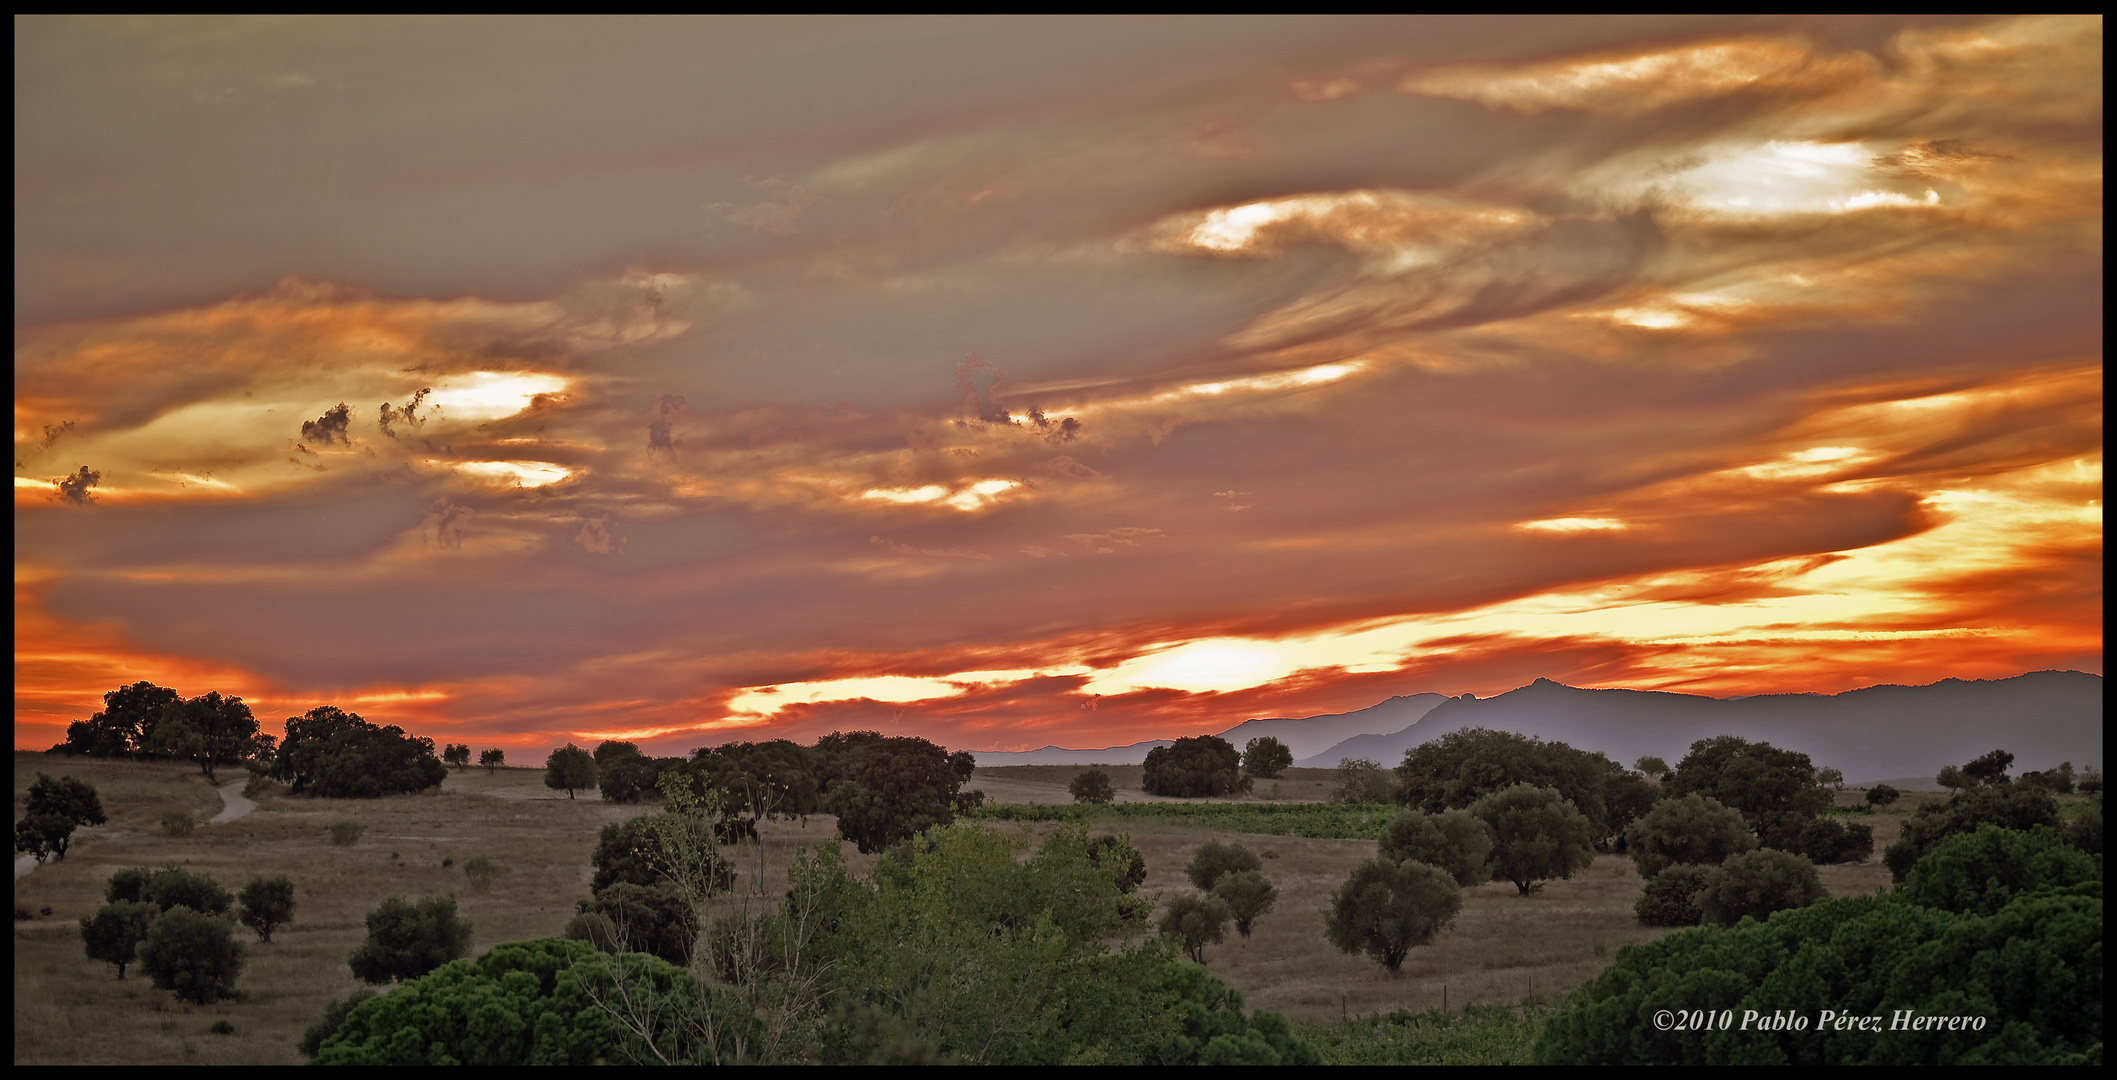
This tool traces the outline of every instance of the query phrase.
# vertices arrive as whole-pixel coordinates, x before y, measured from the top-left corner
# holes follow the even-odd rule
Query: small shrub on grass
[[[192,814],[179,811],[172,811],[162,815],[161,828],[164,834],[171,837],[189,837],[194,831],[197,822]]]
[[[358,842],[364,833],[364,825],[356,822],[344,821],[330,825],[330,841],[335,846],[350,846]]]
[[[488,892],[500,872],[500,866],[490,858],[481,856],[468,860],[464,865],[464,871],[474,890],[480,893]]]
[[[212,1034],[225,1036],[235,1034],[235,1028],[228,1020],[222,1019],[215,1022],[209,1030]]]
[[[284,786],[264,773],[253,773],[247,782],[242,793],[244,797],[254,800],[258,800],[278,793]]]

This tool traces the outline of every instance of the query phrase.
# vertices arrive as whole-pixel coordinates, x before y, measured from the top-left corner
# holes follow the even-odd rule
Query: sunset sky
[[[869,727],[977,750],[1110,745],[1368,706],[1398,693],[1495,694],[1535,679],[1727,696],[2102,668],[2102,20],[2089,17],[1998,19],[135,19],[15,19],[15,746],[41,750],[130,681],[242,695],[275,733],[285,717],[331,703],[442,741],[520,749],[625,737],[657,750]]]

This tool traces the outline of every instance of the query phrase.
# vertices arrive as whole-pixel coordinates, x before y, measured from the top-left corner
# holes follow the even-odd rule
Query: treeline
[[[250,707],[239,698],[213,691],[188,700],[172,689],[142,681],[104,694],[105,709],[68,726],[66,739],[47,753],[155,759],[187,759],[196,762],[209,782],[218,782],[217,768],[242,765],[253,772],[289,783],[294,793],[339,798],[357,798],[418,792],[440,785],[447,769],[435,755],[433,740],[410,735],[395,725],[376,725],[336,706],[321,706],[285,720],[284,739],[264,732]]]

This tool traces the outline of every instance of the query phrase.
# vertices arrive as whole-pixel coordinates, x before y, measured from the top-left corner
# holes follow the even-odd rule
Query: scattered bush
[[[1326,937],[1345,953],[1365,952],[1392,973],[1398,971],[1412,948],[1430,943],[1439,931],[1450,926],[1463,905],[1461,889],[1452,876],[1441,869],[1413,861],[1394,862],[1380,858],[1364,861],[1354,868],[1346,883],[1333,895],[1331,908],[1326,911]]]
[[[1171,898],[1159,923],[1161,935],[1176,941],[1194,962],[1202,963],[1205,945],[1221,943],[1232,912],[1227,902],[1216,896],[1184,892]]]
[[[480,893],[488,892],[500,872],[500,866],[490,858],[480,856],[468,860],[464,865],[464,871],[474,890]]]
[[[156,988],[173,991],[179,999],[203,1005],[238,996],[235,987],[245,959],[245,947],[234,939],[232,920],[181,906],[168,908],[155,918],[138,946],[138,964]]]
[[[271,878],[253,877],[238,894],[239,909],[238,920],[257,933],[261,942],[270,942],[273,929],[290,923],[295,909],[295,886],[287,875],[278,875]]]
[[[1489,826],[1494,836],[1492,880],[1508,880],[1517,885],[1519,895],[1528,895],[1543,879],[1566,879],[1592,862],[1592,825],[1557,789],[1537,787],[1524,783],[1492,793],[1472,804],[1469,812]]]
[[[1826,817],[1817,817],[1803,826],[1798,835],[1798,852],[1817,864],[1826,864],[1863,861],[1873,852],[1872,826],[1862,823],[1849,824]]]
[[[1115,800],[1114,788],[1107,773],[1098,769],[1090,769],[1077,774],[1069,783],[1068,789],[1076,804],[1105,805]]]
[[[351,846],[359,841],[364,833],[364,825],[358,822],[342,821],[330,825],[330,842],[337,846]]]
[[[197,821],[192,814],[180,811],[172,811],[164,814],[161,820],[161,828],[164,834],[171,837],[187,837],[193,834]]]
[[[1391,861],[1411,860],[1437,867],[1450,874],[1464,888],[1492,880],[1493,833],[1490,826],[1466,810],[1454,810],[1433,814],[1407,808],[1393,820],[1380,839],[1378,845],[1380,856]]]
[[[1225,874],[1212,886],[1211,895],[1227,904],[1236,932],[1246,939],[1250,936],[1256,920],[1273,909],[1277,895],[1276,889],[1258,870],[1245,870]]]
[[[1628,826],[1625,832],[1626,851],[1642,878],[1653,879],[1672,864],[1720,865],[1729,856],[1754,849],[1758,845],[1741,813],[1711,798],[1695,794],[1661,800],[1653,809]]]
[[[117,967],[119,980],[124,978],[125,968],[135,960],[138,948],[161,910],[151,903],[136,901],[118,901],[104,906],[91,915],[82,917],[79,922],[88,959],[112,963]],[[27,918],[27,911],[18,906],[18,918]]]
[[[260,800],[282,791],[283,785],[271,778],[267,773],[253,771],[242,792],[244,797],[254,800]]]
[[[1901,798],[1902,792],[1891,785],[1884,783],[1875,785],[1867,790],[1865,798],[1869,805],[1877,808],[1886,807],[1896,802]]]
[[[1223,875],[1248,871],[1261,871],[1262,863],[1258,856],[1239,843],[1210,841],[1197,849],[1185,872],[1193,884],[1203,892],[1209,892]]]
[[[1717,867],[1678,863],[1669,865],[1647,882],[1644,892],[1635,905],[1635,913],[1641,925],[1659,927],[1681,927],[1698,925],[1705,919],[1698,900],[1719,872]]]
[[[1819,883],[1814,863],[1795,854],[1766,847],[1728,857],[1698,897],[1698,907],[1704,919],[1722,926],[1733,926],[1745,916],[1764,922],[1773,912],[1808,906],[1828,895]]]
[[[366,916],[368,939],[351,954],[349,964],[357,978],[375,984],[415,978],[467,953],[472,930],[471,921],[457,916],[455,897],[443,894],[412,903],[394,896]]]

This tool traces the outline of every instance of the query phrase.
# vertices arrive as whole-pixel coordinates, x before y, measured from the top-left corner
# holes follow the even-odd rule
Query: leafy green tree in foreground
[[[1489,794],[1472,805],[1469,812],[1489,826],[1494,834],[1492,879],[1512,881],[1524,897],[1544,879],[1569,879],[1574,872],[1585,868],[1593,861],[1592,829],[1588,820],[1555,789],[1537,787],[1524,783]]]
[[[1292,765],[1294,759],[1291,750],[1276,738],[1267,736],[1248,740],[1242,755],[1242,769],[1249,776],[1266,779],[1276,778]]]
[[[24,820],[15,825],[15,851],[32,855],[41,864],[49,855],[63,861],[73,833],[80,827],[101,825],[107,822],[96,788],[86,782],[70,776],[53,777],[40,773],[27,794]]]
[[[550,753],[546,764],[545,783],[547,788],[567,790],[570,799],[577,798],[576,790],[596,787],[598,775],[597,765],[590,753],[571,743]]]
[[[1155,747],[1149,750],[1143,765],[1142,787],[1149,794],[1187,798],[1224,796],[1247,790],[1249,785],[1240,768],[1241,756],[1231,744],[1215,735],[1178,738],[1173,745]]]
[[[125,968],[135,960],[137,948],[161,910],[149,902],[121,901],[103,906],[91,915],[82,917],[80,922],[87,958],[115,964],[120,979],[124,978]]]
[[[2051,831],[1997,835],[1996,829],[1950,838],[1912,868],[1894,894],[1828,900],[1729,928],[1700,927],[1622,948],[1611,967],[1574,993],[1547,1025],[1534,1055],[1540,1064],[1687,1065],[1762,1064],[2088,1064],[2101,1060],[2103,1034],[2103,923],[2100,860],[2064,854]],[[1728,1028],[1653,1024],[1656,1011],[1725,1010],[1738,1020]],[[1776,1013],[1808,1017],[1806,1026],[1740,1025],[1741,1017]],[[1974,1025],[1892,1024],[1899,1013],[1909,1017],[1975,1017]],[[1881,1017],[1880,1030],[1860,1030],[1824,1019],[1825,1009],[1835,1016]]]
[[[365,917],[369,938],[352,953],[348,962],[355,976],[368,983],[377,984],[415,978],[461,956],[468,950],[472,929],[470,921],[457,915],[455,898],[450,894],[425,898],[415,904],[393,896]]]
[[[295,908],[295,886],[287,875],[278,875],[271,878],[253,877],[238,894],[238,921],[258,934],[260,941],[270,943],[272,930],[291,922]]]
[[[1068,791],[1077,804],[1104,805],[1114,802],[1115,792],[1108,774],[1100,769],[1090,769],[1077,774],[1069,783]]]
[[[1451,926],[1463,903],[1461,888],[1447,871],[1414,861],[1395,862],[1377,857],[1357,864],[1345,884],[1333,895],[1331,908],[1326,911],[1326,938],[1345,953],[1365,952],[1393,974],[1399,970],[1412,948],[1429,944],[1440,931]]]
[[[138,948],[138,964],[156,988],[174,991],[178,999],[206,1005],[236,995],[235,985],[245,961],[245,946],[234,940],[232,920],[179,906],[166,910],[156,917]]]
[[[1728,857],[1697,898],[1703,920],[1730,927],[1746,916],[1763,922],[1775,912],[1805,907],[1826,896],[1812,862],[1792,853],[1763,848]]]
[[[1393,861],[1412,860],[1440,868],[1450,874],[1464,888],[1492,880],[1492,858],[1494,839],[1492,828],[1466,810],[1454,810],[1433,814],[1407,808],[1394,819],[1379,838],[1378,849],[1382,858]]]
[[[1674,863],[1717,866],[1730,856],[1754,849],[1758,844],[1741,814],[1713,799],[1695,794],[1661,800],[1653,809],[1626,828],[1626,850],[1642,879],[1652,879]]]

